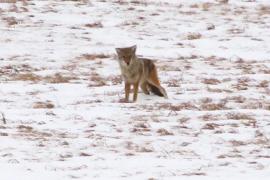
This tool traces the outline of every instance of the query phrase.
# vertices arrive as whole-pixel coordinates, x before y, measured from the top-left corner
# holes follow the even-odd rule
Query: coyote
[[[134,46],[122,48],[116,48],[116,50],[121,71],[125,84],[125,102],[129,102],[130,87],[133,85],[133,90],[134,92],[133,97],[133,101],[134,103],[137,99],[138,89],[139,84],[145,94],[150,94],[149,91],[150,91],[156,95],[168,98],[165,89],[161,86],[158,78],[156,66],[154,64],[152,60],[143,58],[139,58],[135,55],[137,46],[135,44]]]

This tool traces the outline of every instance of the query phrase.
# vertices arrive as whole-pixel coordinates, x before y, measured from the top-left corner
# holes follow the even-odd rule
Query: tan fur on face
[[[129,65],[132,59],[135,55],[136,50],[136,46],[130,46],[132,47],[122,48],[116,48],[116,49],[118,56],[119,60],[121,60],[127,64],[128,65]]]

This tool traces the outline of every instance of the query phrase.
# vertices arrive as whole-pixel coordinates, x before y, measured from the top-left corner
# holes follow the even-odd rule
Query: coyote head
[[[122,48],[116,48],[116,53],[117,51],[118,58],[120,61],[120,63],[124,63],[128,66],[131,62],[134,56],[135,56],[136,50],[136,45],[134,45],[134,46]]]

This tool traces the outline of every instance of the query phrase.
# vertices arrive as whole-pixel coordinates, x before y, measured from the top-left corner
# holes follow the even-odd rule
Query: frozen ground
[[[151,180],[162,179],[239,180],[240,178],[265,180],[270,178],[270,91],[269,85],[270,73],[270,5],[268,0],[230,0],[228,4],[207,0],[155,0],[148,1],[102,0],[94,1],[22,1],[14,3],[0,3],[0,112],[0,180],[30,180],[43,179],[59,180],[80,179],[84,180],[95,179],[146,179]],[[138,102],[125,104],[119,101],[124,95],[123,84],[113,48],[137,44],[139,54],[156,60],[161,81],[168,92],[169,100],[153,96],[147,96],[140,93]]]

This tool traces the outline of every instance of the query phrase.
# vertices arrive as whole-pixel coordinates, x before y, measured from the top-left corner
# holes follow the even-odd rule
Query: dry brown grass
[[[260,16],[265,15],[269,15],[270,13],[270,6],[268,5],[261,5],[258,11],[259,11],[259,14]]]
[[[29,131],[29,132],[33,130],[33,127],[24,125],[19,125],[17,128],[17,129],[25,131]]]
[[[6,22],[8,26],[12,26],[16,25],[20,23],[20,21],[14,17],[3,17],[2,20]]]
[[[213,78],[206,78],[202,80],[202,83],[212,85],[216,85],[221,83],[222,82],[217,79]]]
[[[199,5],[197,4],[193,4],[188,7],[192,8],[199,8]]]
[[[113,76],[109,76],[107,79],[107,80],[112,82],[113,85],[121,84],[122,82],[122,76],[120,75],[111,75]]]
[[[0,132],[0,136],[8,136],[8,133],[2,132]]]
[[[41,79],[41,76],[35,74],[30,72],[27,73],[19,74],[18,74],[13,77],[13,80],[18,81],[28,81],[37,82],[41,81],[42,77]]]
[[[226,105],[227,101],[221,101],[218,103],[205,103],[201,104],[200,109],[206,111],[212,111],[219,110],[223,110],[227,109]]]
[[[233,101],[237,103],[243,103],[247,100],[246,99],[244,96],[238,95],[240,96],[233,96],[229,98],[228,99]]]
[[[81,59],[90,60],[103,59],[110,58],[110,55],[102,54],[84,54],[80,57],[78,58]]]
[[[44,81],[48,83],[69,83],[71,79],[72,80],[76,80],[78,78],[74,76],[64,76],[59,73],[54,73],[56,74],[46,76],[43,78],[41,79]]]
[[[213,130],[219,127],[219,125],[215,123],[209,123],[205,124],[202,128],[202,129]]]
[[[134,127],[131,132],[146,132],[151,131],[150,126],[147,122],[137,122],[139,123],[135,123],[134,126]]]
[[[46,101],[44,102],[36,102],[33,104],[33,108],[36,109],[51,109],[55,107],[55,105],[50,101]]]
[[[93,156],[92,154],[86,153],[84,152],[82,152],[78,155],[86,157]]]
[[[169,130],[163,129],[165,128],[161,128],[157,130],[157,132],[160,136],[164,136],[173,135],[173,133],[168,131]]]
[[[220,93],[223,92],[232,93],[233,91],[227,89],[213,88],[212,88],[208,86],[207,89],[208,92]]]
[[[209,11],[209,9],[214,5],[211,3],[202,3],[202,10],[205,11]]]
[[[203,36],[199,33],[189,33],[187,36],[188,41],[189,40],[194,40],[199,39]]]
[[[205,114],[199,117],[204,121],[214,121],[218,120],[218,116],[217,115],[213,115],[208,113],[206,114]]]
[[[241,107],[243,109],[264,109],[269,110],[270,103],[262,99],[255,99],[251,98],[253,99],[249,99],[245,101],[246,102],[242,104]]]
[[[18,1],[16,0],[0,0],[0,3],[16,3]]]
[[[26,138],[32,140],[43,140],[43,142],[46,138],[51,137],[54,135],[50,133],[37,130],[30,126],[23,125],[19,125],[18,127],[17,125],[18,133],[13,136],[16,136],[18,138]]]
[[[90,77],[90,81],[91,81],[89,85],[89,87],[96,87],[103,86],[107,85],[106,80],[105,78],[101,77],[98,73],[94,72],[92,73],[91,73]]]
[[[191,110],[198,109],[193,103],[189,102],[183,102],[185,103],[175,104],[174,105],[170,103],[159,103],[155,106],[160,110],[161,109],[171,110],[169,111],[174,112],[184,110]]]
[[[199,101],[203,104],[208,103],[210,103],[214,100],[208,97],[205,98],[203,98]]]
[[[30,72],[25,72],[27,73],[23,73],[19,74],[13,76],[15,77],[12,77],[12,80],[19,81],[31,81],[35,83],[39,82],[54,83],[69,83],[71,79],[72,80],[76,80],[78,78],[74,76],[64,76],[59,73],[57,73],[43,77],[34,73]]]
[[[101,22],[93,22],[95,23],[91,23],[85,24],[85,27],[92,28],[103,28],[103,26]]]
[[[215,29],[215,25],[213,24],[207,24],[207,25],[206,29],[209,30],[214,30]]]
[[[167,81],[168,87],[180,87],[180,80],[178,79],[171,79]]]
[[[206,176],[207,174],[203,172],[191,172],[189,173],[185,173],[182,175],[187,176]]]
[[[221,4],[228,4],[229,0],[216,0]]]
[[[247,143],[242,141],[232,140],[230,141],[228,142],[230,142],[232,146],[240,146],[247,145]]]
[[[144,5],[144,6],[148,5],[147,1],[145,0],[131,0],[130,3],[138,5]]]
[[[257,86],[258,87],[267,88],[269,85],[269,81],[268,80],[264,80],[260,82]]]
[[[10,65],[2,66],[0,69],[0,75],[7,76],[11,76],[12,80],[14,77],[12,77],[15,73],[19,73],[18,72],[22,74],[26,73],[30,73],[34,71],[38,71],[38,69],[34,68],[27,64],[22,64],[18,65]]]
[[[247,90],[249,86],[249,84],[248,83],[252,80],[248,79],[250,78],[245,77],[237,79],[237,83],[233,85],[232,84],[233,88],[234,88],[238,90]]]
[[[135,21],[126,21],[121,24],[123,26],[135,26],[139,25],[139,22]]]
[[[245,29],[235,28],[230,28],[232,29],[228,29],[227,32],[230,34],[235,34],[233,35],[241,34],[245,32]]]
[[[228,119],[237,120],[256,120],[251,116],[253,115],[242,113],[227,113],[226,116]]]

